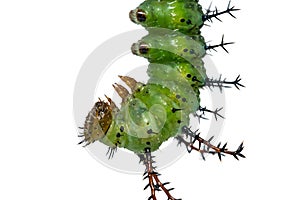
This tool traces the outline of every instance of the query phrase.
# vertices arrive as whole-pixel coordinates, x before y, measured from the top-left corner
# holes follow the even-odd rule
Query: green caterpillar
[[[151,198],[156,199],[153,181],[165,192],[169,199],[174,199],[159,180],[153,169],[151,153],[159,149],[162,143],[173,137],[185,145],[189,151],[194,150],[204,153],[218,154],[221,160],[221,154],[230,154],[235,157],[239,156],[244,157],[241,153],[243,147],[242,143],[236,151],[228,151],[225,144],[222,149],[219,144],[217,148],[189,129],[190,114],[194,114],[198,111],[212,111],[200,107],[200,89],[206,86],[212,87],[217,86],[222,87],[227,84],[232,84],[237,87],[241,86],[239,77],[233,82],[210,79],[206,76],[203,60],[207,50],[215,48],[219,46],[223,48],[227,43],[222,42],[221,44],[210,46],[205,43],[200,31],[205,21],[209,21],[221,14],[239,10],[229,6],[226,11],[221,12],[208,10],[205,14],[196,0],[146,0],[129,14],[131,21],[144,27],[148,30],[149,34],[133,44],[131,49],[133,54],[146,58],[150,62],[147,72],[150,78],[147,83],[141,83],[130,77],[124,76],[119,76],[123,82],[129,86],[131,92],[119,84],[114,84],[114,88],[122,99],[121,108],[117,107],[113,101],[107,96],[108,101],[99,100],[88,114],[83,128],[82,141],[88,145],[96,141],[100,141],[109,147],[112,153],[117,148],[125,148],[137,154],[145,164],[151,190]],[[198,148],[193,145],[196,141],[214,150],[212,151]],[[184,135],[190,137],[191,141],[184,140]]]

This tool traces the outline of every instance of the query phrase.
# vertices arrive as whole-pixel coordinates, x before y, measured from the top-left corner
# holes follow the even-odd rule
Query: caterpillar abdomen
[[[86,121],[84,133],[85,140],[88,144],[98,140],[112,148],[123,147],[137,153],[144,153],[146,148],[152,151],[157,150],[162,143],[170,138],[181,134],[181,128],[189,126],[189,115],[194,113],[199,110],[200,102],[200,89],[206,85],[207,77],[202,58],[206,55],[206,50],[219,46],[225,49],[223,46],[230,43],[223,43],[223,39],[221,45],[211,46],[206,46],[204,39],[201,35],[200,29],[203,25],[204,21],[217,16],[218,12],[211,15],[203,14],[201,7],[196,0],[146,0],[139,6],[130,12],[130,19],[134,22],[141,25],[147,29],[149,34],[137,42],[133,44],[131,49],[133,54],[146,58],[150,62],[147,72],[150,78],[146,84],[140,83],[129,77],[119,76],[131,89],[131,93],[121,85],[115,83],[114,88],[122,99],[121,109],[118,109],[112,101],[108,98],[109,104],[101,100],[95,104]],[[224,13],[229,13],[236,10],[228,7]]]
[[[205,85],[206,75],[202,59],[205,54],[205,43],[200,34],[199,28],[203,25],[202,18],[203,14],[200,5],[195,1],[184,1],[180,0],[166,1],[148,0],[143,3],[136,9],[130,12],[130,16],[131,20],[146,27],[150,33],[132,46],[132,52],[149,60],[150,64],[147,72],[150,78],[147,84],[138,83],[134,80],[127,77],[123,77],[123,81],[133,90],[131,95],[123,86],[116,84],[114,87],[123,100],[120,110],[116,108],[110,109],[110,112],[103,115],[101,120],[110,122],[111,123],[108,129],[104,130],[105,136],[100,136],[93,133],[97,130],[90,132],[84,132],[87,141],[92,142],[98,140],[112,147],[123,147],[137,153],[143,153],[147,147],[153,151],[157,150],[162,143],[170,138],[175,136],[181,132],[181,127],[189,125],[189,115],[197,110],[200,104],[199,89]],[[104,105],[104,101],[99,101],[99,103]],[[108,119],[111,115],[112,120]],[[100,119],[96,117],[95,121]]]

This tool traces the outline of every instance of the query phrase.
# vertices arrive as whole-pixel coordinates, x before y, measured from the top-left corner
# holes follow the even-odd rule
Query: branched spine
[[[114,158],[113,157],[115,153],[116,151],[117,153],[117,147],[112,148],[114,147],[109,147],[107,152],[106,155],[107,157],[108,155],[108,159]]]
[[[234,18],[236,18],[232,13],[232,12],[240,10],[241,9],[236,9],[235,6],[230,7],[232,6],[230,5],[231,1],[230,0],[229,2],[226,10],[219,12],[217,8],[215,6],[215,10],[213,12],[211,9],[211,3],[208,9],[207,8],[206,13],[207,14],[203,15],[202,19],[205,23],[205,21],[213,22],[212,19],[215,18],[219,21],[222,22],[221,19],[218,18],[219,15],[225,14],[227,13]]]
[[[224,42],[224,35],[222,35],[221,43],[216,45],[207,45],[205,46],[205,50],[212,50],[217,51],[216,49],[217,47],[221,47],[226,53],[229,53],[227,49],[226,50],[225,46],[230,44],[234,44],[234,42]]]
[[[225,88],[231,88],[233,84],[237,89],[241,89],[238,87],[246,87],[240,83],[241,79],[239,74],[236,79],[233,81],[226,81],[226,78],[222,79],[222,75],[220,75],[218,79],[210,78],[206,78],[205,86],[212,88],[216,87],[220,89],[220,92],[222,92],[222,89]]]
[[[165,186],[171,183],[169,182],[162,183],[159,179],[158,176],[162,175],[158,173],[155,170],[156,167],[153,166],[153,163],[155,163],[155,161],[153,161],[154,156],[151,156],[151,152],[149,148],[146,148],[145,150],[145,154],[140,154],[139,157],[141,162],[143,162],[146,167],[146,168],[143,179],[148,179],[148,184],[144,187],[144,191],[145,190],[150,187],[151,191],[151,196],[147,199],[150,200],[157,200],[156,196],[156,192],[163,191],[167,195],[168,199],[169,200],[180,200],[182,199],[177,199],[173,197],[170,193],[170,191],[174,189],[174,188],[167,189]]]
[[[240,145],[235,151],[230,151],[226,148],[227,144],[222,145],[221,142],[216,146],[214,146],[211,142],[213,138],[212,136],[209,140],[204,140],[204,139],[200,137],[200,133],[197,133],[197,131],[193,132],[189,127],[184,126],[182,129],[183,134],[189,137],[190,137],[190,142],[186,141],[182,136],[177,136],[176,138],[179,142],[179,144],[183,143],[186,147],[189,153],[193,150],[198,151],[201,155],[204,160],[205,160],[205,158],[204,154],[208,153],[213,155],[217,154],[219,159],[221,162],[222,156],[223,156],[227,155],[225,154],[231,155],[239,161],[239,157],[245,158],[245,156],[241,153],[244,148],[243,143],[243,141]],[[194,146],[194,145],[197,140],[198,142],[198,147]],[[202,143],[203,144],[203,148],[201,148]]]
[[[198,110],[200,111],[200,114],[196,114],[197,117],[203,118],[205,119],[207,118],[204,118],[205,112],[208,112],[213,114],[215,118],[216,122],[218,119],[218,117],[220,117],[224,119],[224,115],[223,117],[219,112],[223,109],[223,107],[219,108],[217,108],[214,110],[210,110],[205,107],[202,107],[200,105]]]

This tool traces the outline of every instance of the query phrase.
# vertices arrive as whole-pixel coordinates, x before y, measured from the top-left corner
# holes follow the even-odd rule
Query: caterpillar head
[[[195,0],[184,0],[186,1],[178,0],[165,0],[161,1],[155,0],[147,0],[141,4],[134,10],[130,11],[129,16],[134,23],[139,24],[146,28],[152,27],[165,28],[175,30],[177,29],[184,33],[188,33],[191,35],[199,35],[199,28],[203,26],[203,19],[202,21],[203,14],[202,9]]]
[[[81,136],[85,138],[79,143],[87,142],[85,146],[90,144],[98,140],[101,140],[106,134],[112,122],[112,107],[110,99],[109,100],[108,98],[109,102],[102,101],[100,98],[99,101],[95,103],[93,107],[86,117],[86,120],[84,126],[84,131],[82,135]]]

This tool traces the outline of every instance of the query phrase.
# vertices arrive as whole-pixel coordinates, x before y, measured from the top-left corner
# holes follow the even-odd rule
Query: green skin
[[[150,64],[147,72],[150,78],[147,84],[141,85],[123,102],[119,111],[114,113],[112,123],[105,136],[99,141],[111,147],[123,147],[136,153],[144,153],[146,148],[150,148],[152,152],[158,149],[162,143],[175,136],[181,133],[181,127],[189,125],[189,114],[196,112],[200,104],[199,89],[204,86],[206,75],[202,59],[205,54],[205,43],[200,34],[199,27],[203,26],[201,6],[194,0],[177,0],[169,1],[146,0],[138,8],[146,12],[146,20],[142,25],[147,28],[152,27],[160,27],[175,30],[168,33],[149,29],[149,34],[133,45],[132,50],[134,54],[141,56],[149,60]],[[187,18],[191,20],[192,24],[186,23]],[[185,22],[181,22],[180,19],[185,19]]]
[[[160,0],[162,1],[154,0],[146,0],[135,9],[137,10],[141,10],[145,12],[146,20],[144,21],[132,20],[136,23],[141,25],[146,28],[152,27],[156,27],[165,28],[173,30],[179,29],[183,33],[190,36],[200,36],[200,29],[203,25],[202,18],[203,14],[201,6],[194,0]]]
[[[177,99],[175,94],[168,89],[156,84],[148,84],[141,87],[130,97],[127,100],[122,106],[120,110],[116,115],[110,128],[105,137],[107,144],[111,146],[117,144],[118,147],[123,147],[137,153],[143,153],[146,147],[150,147],[152,151],[158,149],[161,144],[169,138],[176,135],[180,132],[180,128],[182,117],[182,112],[178,111],[174,112],[173,108],[180,108],[182,103],[179,99]],[[186,125],[188,124],[186,120]]]
[[[202,58],[206,55],[205,46],[205,41],[195,41],[192,37],[185,35],[178,31],[172,31],[165,29],[157,29],[151,28],[149,34],[141,39],[137,43],[133,44],[132,49],[137,55],[147,58],[149,62],[168,63],[171,61],[188,62],[195,66],[202,64]],[[148,52],[140,52],[139,48],[144,46],[148,48]]]

